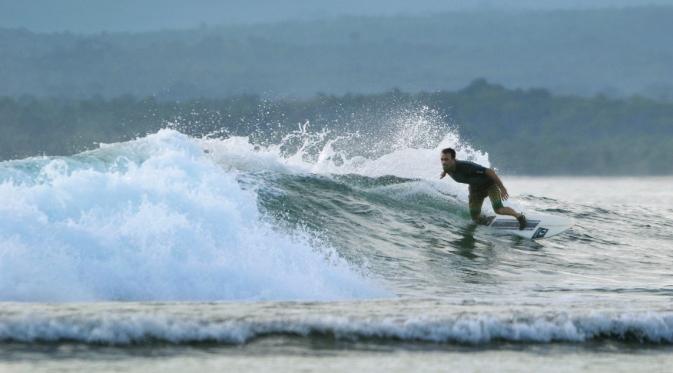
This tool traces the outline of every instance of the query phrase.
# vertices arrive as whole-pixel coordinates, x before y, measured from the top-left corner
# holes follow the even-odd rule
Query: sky
[[[224,24],[258,23],[327,18],[345,15],[368,16],[386,16],[402,14],[426,14],[459,10],[484,10],[505,9],[510,10],[533,9],[564,9],[662,4],[673,5],[673,0],[417,0],[413,1],[405,0],[289,0],[283,1],[273,0],[105,0],[0,0],[0,28],[23,28],[36,32],[57,32],[68,31],[76,33],[123,32],[138,32],[168,29],[181,29]]]

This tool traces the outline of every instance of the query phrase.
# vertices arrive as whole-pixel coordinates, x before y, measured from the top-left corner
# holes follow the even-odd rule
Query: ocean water
[[[673,361],[673,178],[541,178],[501,175],[512,197],[507,204],[517,209],[571,217],[576,225],[561,235],[536,242],[498,234],[470,223],[466,187],[439,177],[439,148],[455,146],[460,157],[490,166],[488,154],[467,144],[454,130],[441,131],[422,120],[408,122],[365,150],[350,145],[361,141],[356,135],[336,136],[302,127],[278,141],[254,144],[250,137],[193,138],[172,129],[68,157],[42,157],[0,162],[0,371],[181,371],[211,369],[242,371],[291,370],[351,371],[355,370],[568,371],[668,371]]]

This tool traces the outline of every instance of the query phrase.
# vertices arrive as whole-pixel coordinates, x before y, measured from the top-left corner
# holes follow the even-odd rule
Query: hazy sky
[[[374,15],[423,14],[464,9],[545,9],[623,6],[651,4],[664,4],[673,5],[673,0],[417,0],[413,1],[405,0],[285,0],[130,0],[0,0],[0,27],[11,28],[25,28],[36,32],[69,31],[80,33],[93,33],[103,31],[144,31],[179,28],[194,28],[202,24],[215,25],[231,23],[250,23],[330,17],[342,15]]]

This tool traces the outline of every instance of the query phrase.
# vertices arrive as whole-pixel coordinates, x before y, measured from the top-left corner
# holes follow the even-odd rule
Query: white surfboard
[[[530,214],[526,213],[527,225],[523,230],[519,230],[519,223],[515,218],[507,216],[499,216],[491,217],[492,221],[488,225],[488,227],[500,233],[513,234],[525,238],[536,240],[550,237],[563,232],[570,228],[573,224],[572,220],[564,217],[534,213]]]

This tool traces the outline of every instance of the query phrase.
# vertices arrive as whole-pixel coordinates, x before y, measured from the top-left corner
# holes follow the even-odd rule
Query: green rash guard
[[[486,174],[487,168],[472,162],[466,161],[456,161],[454,170],[449,171],[445,170],[455,182],[469,184],[471,188],[482,189],[486,189],[494,185],[494,181]]]

